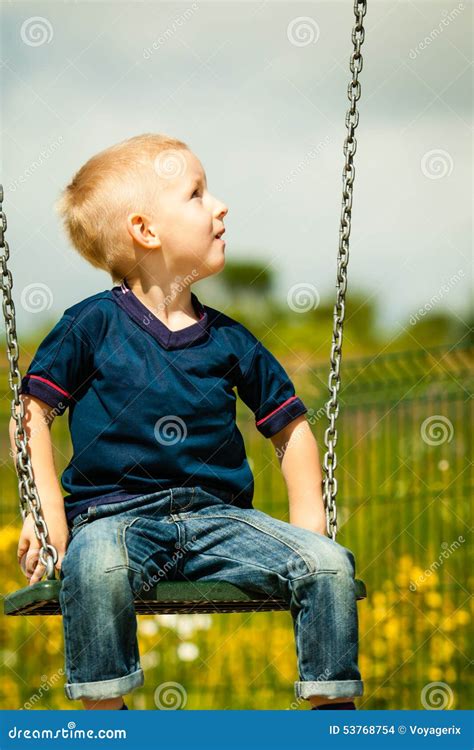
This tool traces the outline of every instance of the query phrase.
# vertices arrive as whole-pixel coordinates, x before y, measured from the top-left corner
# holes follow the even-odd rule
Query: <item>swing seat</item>
[[[271,597],[258,593],[243,590],[233,584],[223,581],[162,581],[148,591],[142,592],[135,602],[135,610],[137,614],[151,614],[232,613],[289,610],[287,603],[277,596]],[[60,615],[59,594],[62,581],[59,579],[41,581],[4,596],[4,615]],[[355,579],[356,600],[364,599],[368,595],[363,580]]]

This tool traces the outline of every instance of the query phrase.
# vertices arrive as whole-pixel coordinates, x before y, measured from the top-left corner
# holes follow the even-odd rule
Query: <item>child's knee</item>
[[[353,577],[355,574],[355,559],[352,551],[329,538],[319,534],[314,536],[312,543],[307,542],[299,548],[299,552],[303,561],[305,561],[308,573],[328,572],[339,573]]]
[[[117,546],[110,542],[103,542],[99,551],[92,545],[77,545],[71,544],[67,550],[62,562],[61,575],[65,582],[73,581],[78,587],[97,586],[107,577],[107,572],[118,569],[124,569],[123,560]],[[123,574],[126,575],[126,569]]]

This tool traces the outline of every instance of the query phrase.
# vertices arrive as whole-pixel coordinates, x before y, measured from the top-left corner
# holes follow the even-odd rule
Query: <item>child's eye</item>
[[[194,196],[199,194],[199,189],[196,189],[192,195],[191,198],[194,198]]]

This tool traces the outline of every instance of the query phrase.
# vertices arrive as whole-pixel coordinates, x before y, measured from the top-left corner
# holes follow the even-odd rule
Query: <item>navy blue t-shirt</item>
[[[169,330],[134,293],[124,279],[122,284],[93,295],[66,309],[58,322],[41,343],[22,381],[20,392],[38,397],[61,414],[69,407],[69,426],[74,454],[61,476],[67,519],[71,519],[92,504],[115,502],[173,487],[200,486],[231,493],[232,503],[240,507],[253,507],[254,480],[246,455],[243,438],[236,424],[236,393],[254,413],[256,428],[268,439],[307,410],[281,364],[245,326],[219,311],[204,305],[191,293],[192,304],[200,320],[179,331]]]

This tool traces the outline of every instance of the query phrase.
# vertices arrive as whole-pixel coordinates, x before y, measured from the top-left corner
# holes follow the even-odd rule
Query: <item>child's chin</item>
[[[225,263],[225,257],[223,252],[220,256],[216,255],[212,255],[208,257],[205,264],[199,270],[199,279],[196,275],[195,281],[202,279],[207,278],[216,274],[223,270]]]
[[[209,274],[212,275],[220,272],[224,268],[225,262],[225,256],[223,251],[220,256],[215,256],[211,258],[208,262],[208,266]]]

